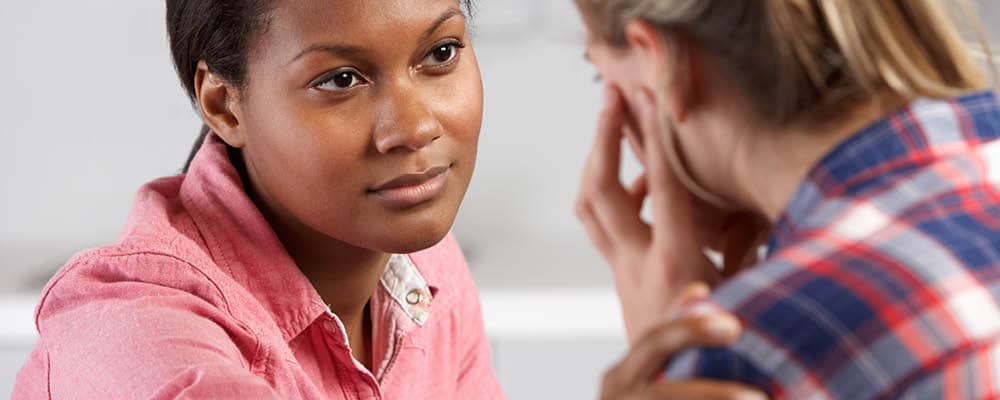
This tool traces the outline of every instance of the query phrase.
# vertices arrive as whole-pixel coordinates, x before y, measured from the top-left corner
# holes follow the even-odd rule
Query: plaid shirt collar
[[[833,149],[813,168],[799,187],[772,230],[767,252],[772,255],[822,227],[810,222],[825,203],[848,198],[866,197],[885,188],[898,178],[934,161],[964,153],[984,143],[1000,138],[1000,106],[992,90],[973,93],[948,101],[918,100],[869,125]]]

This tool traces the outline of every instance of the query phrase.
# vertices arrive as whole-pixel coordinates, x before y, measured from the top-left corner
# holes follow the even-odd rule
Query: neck
[[[372,324],[369,303],[379,283],[390,255],[386,253],[359,247],[330,237],[302,223],[289,212],[268,199],[267,195],[256,190],[248,173],[243,170],[241,175],[248,194],[260,210],[296,265],[303,273],[332,312],[338,316],[345,327],[355,358],[370,368],[372,363],[371,354]],[[232,159],[239,170],[245,165],[241,159]]]
[[[389,258],[389,254],[357,247],[331,238],[321,233],[283,228],[279,228],[280,224],[272,224],[289,254],[299,268],[310,281],[326,304],[348,325],[355,320],[360,320],[370,299],[377,287]]]
[[[390,255],[385,253],[357,247],[331,238],[314,230],[288,225],[270,217],[272,226],[291,257],[333,313],[337,315],[344,325],[354,358],[370,369],[374,363],[372,349],[373,324],[371,314],[370,301],[379,283]]]
[[[332,239],[327,236],[311,230],[297,230],[277,227],[281,224],[272,224],[286,249],[299,268],[310,281],[330,310],[340,318],[344,325],[354,358],[370,369],[374,363],[372,350],[373,330],[370,301],[378,285],[390,255],[361,248]]]
[[[752,209],[760,213],[773,223],[777,221],[807,175],[832,149],[887,113],[898,105],[873,100],[856,108],[839,119],[837,123],[826,125],[821,128],[772,130],[759,129],[754,132],[745,132],[753,140],[747,140],[736,154],[731,172],[738,199]]]

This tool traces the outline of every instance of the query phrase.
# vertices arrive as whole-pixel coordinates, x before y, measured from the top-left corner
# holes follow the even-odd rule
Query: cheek
[[[247,163],[252,164],[254,183],[272,205],[288,210],[306,222],[321,220],[333,210],[351,212],[354,201],[363,194],[364,157],[370,145],[367,114],[350,110],[337,109],[290,100],[288,96],[270,96],[265,107],[257,107],[248,122]]]
[[[455,150],[461,154],[454,154],[459,159],[467,162],[474,161],[476,154],[483,115],[483,90],[478,68],[470,68],[456,77],[446,90],[441,91],[437,115],[444,129],[457,146]]]
[[[313,105],[291,104],[286,107],[281,105],[281,101],[276,101],[270,109],[260,112],[254,127],[256,137],[253,144],[259,147],[258,155],[271,166],[295,175],[308,181],[313,181],[331,178],[324,172],[335,171],[352,171],[359,168],[369,144],[369,130],[364,127],[370,125],[370,119],[366,114],[340,110],[333,110]],[[350,173],[336,175],[350,176]]]

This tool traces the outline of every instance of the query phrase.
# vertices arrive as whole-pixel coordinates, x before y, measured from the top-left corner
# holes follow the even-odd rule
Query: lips
[[[381,184],[369,190],[369,194],[393,208],[405,208],[415,206],[431,200],[438,196],[444,189],[450,169],[447,165],[432,168],[420,173],[401,175],[387,182]]]

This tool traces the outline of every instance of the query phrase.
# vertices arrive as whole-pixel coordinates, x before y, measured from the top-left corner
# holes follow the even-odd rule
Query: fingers
[[[686,307],[692,304],[705,299],[710,295],[710,287],[705,283],[701,282],[697,282],[687,286],[680,294],[677,299],[677,307],[681,308]]]
[[[646,156],[643,139],[638,130],[638,126],[634,116],[630,114],[626,118],[626,124],[623,130],[628,143],[633,153],[644,168],[646,167]]]
[[[662,126],[660,112],[657,108],[653,94],[644,89],[633,98],[634,107],[633,112],[642,138],[646,161],[646,167],[650,199],[653,205],[652,210],[653,215],[652,234],[658,240],[688,240],[691,232],[685,232],[686,227],[681,224],[691,219],[690,196],[685,186],[681,184],[671,168],[672,161],[667,151],[672,136],[667,127]]]
[[[724,233],[725,239],[723,250],[724,263],[723,274],[728,277],[734,275],[746,268],[755,264],[759,261],[759,249],[767,240],[770,224],[766,219],[755,215],[745,215],[739,219],[729,232]]]
[[[759,248],[766,243],[770,230],[770,223],[765,217],[751,212],[727,213],[714,208],[701,206],[696,208],[697,212],[696,220],[707,229],[698,230],[698,240],[702,245],[722,254],[724,263],[722,271],[724,277],[729,277],[759,262]]]
[[[587,161],[581,185],[580,197],[577,204],[577,213],[595,244],[602,253],[609,257],[614,257],[613,253],[620,247],[632,249],[647,241],[649,236],[649,227],[640,219],[641,202],[634,201],[634,196],[620,182],[621,154],[621,143],[623,139],[624,110],[620,93],[614,87],[608,87],[607,103],[601,116],[594,146]],[[642,185],[637,191],[643,192]]]
[[[704,400],[766,400],[767,396],[762,392],[750,386],[729,382],[705,380],[688,380],[684,381],[661,381],[654,384],[647,392],[645,399],[668,400],[676,399],[681,400],[695,399]]]
[[[598,250],[607,257],[610,257],[613,249],[610,239],[602,226],[598,223],[598,219],[588,199],[585,199],[581,192],[581,197],[576,206],[576,214],[578,219],[584,227],[588,236]]]
[[[648,181],[645,171],[635,179],[628,189],[628,195],[634,206],[641,210],[643,203],[648,195]]]
[[[741,326],[734,316],[719,313],[706,316],[693,316],[667,322],[653,329],[645,335],[630,349],[629,353],[613,371],[624,381],[630,384],[644,384],[660,373],[663,365],[676,353],[688,348],[697,347],[714,347],[725,346],[736,340],[741,331]]]
[[[620,185],[619,177],[620,173],[620,153],[624,115],[621,104],[621,96],[618,90],[612,86],[607,86],[605,98],[606,103],[600,117],[595,143],[589,158],[587,167],[590,178],[599,184],[611,186],[615,184]]]

